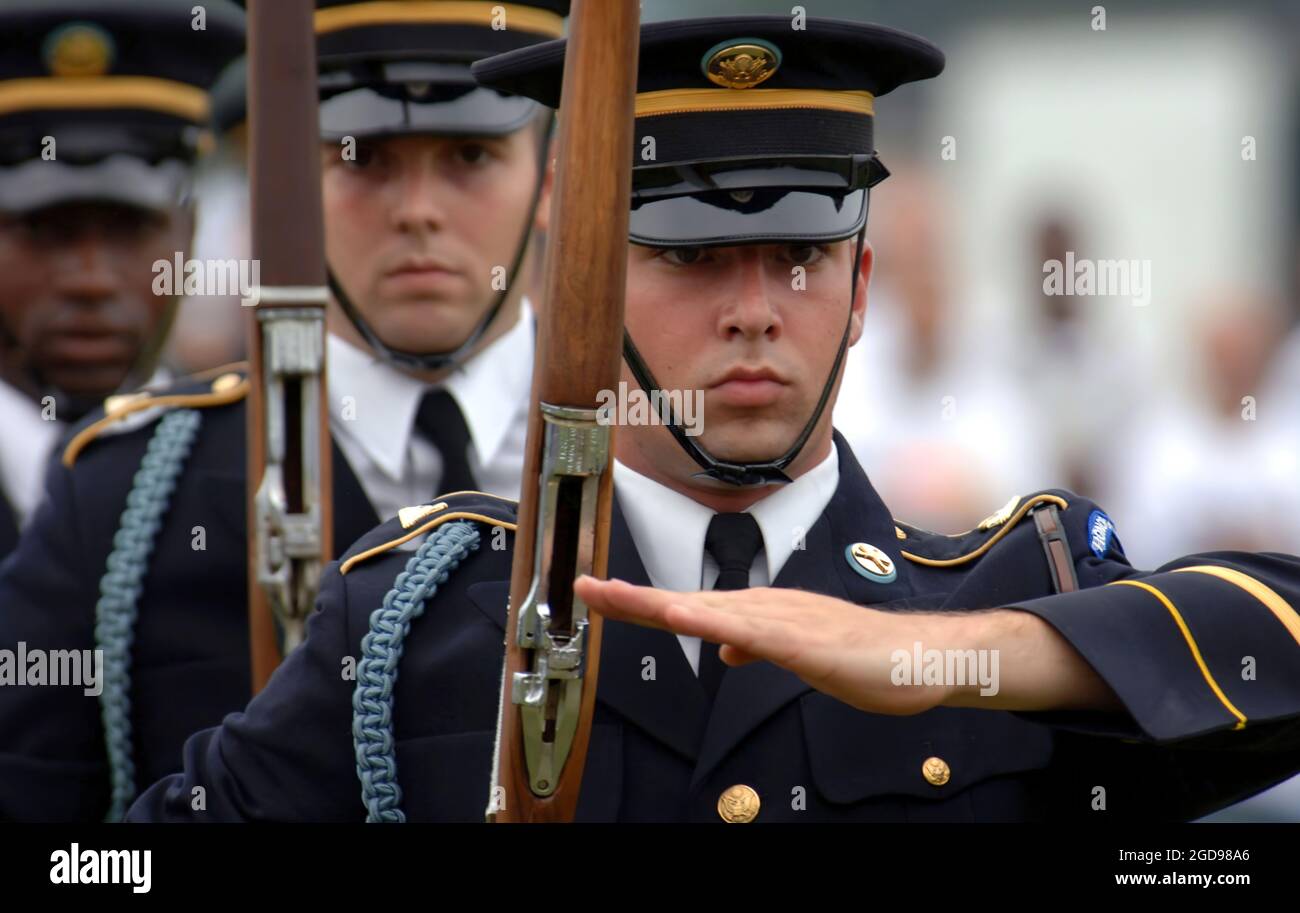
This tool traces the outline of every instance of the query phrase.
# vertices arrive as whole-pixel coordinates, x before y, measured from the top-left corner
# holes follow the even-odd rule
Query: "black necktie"
[[[446,390],[433,390],[423,395],[415,419],[415,428],[437,447],[443,462],[443,471],[436,494],[443,494],[460,491],[478,490],[468,459],[469,432],[464,417],[454,399]]]
[[[748,588],[750,567],[763,545],[762,532],[751,513],[715,513],[706,532],[705,549],[717,562],[719,573],[714,590],[732,590]],[[719,645],[702,640],[699,665],[699,680],[710,700],[716,695],[725,667],[719,656]]]

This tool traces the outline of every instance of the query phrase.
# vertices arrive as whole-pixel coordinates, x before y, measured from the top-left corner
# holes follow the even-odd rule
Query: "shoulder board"
[[[896,521],[895,531],[900,543],[902,556],[915,563],[935,567],[957,566],[977,559],[990,549],[1037,506],[1046,503],[1053,504],[1063,511],[1069,507],[1068,492],[1057,489],[1050,489],[1023,496],[1015,496],[1008,503],[967,532],[951,535],[939,534]]]
[[[342,558],[339,572],[345,575],[359,564],[398,548],[404,544],[428,533],[445,523],[454,520],[471,520],[494,527],[499,526],[513,531],[517,530],[517,501],[481,492],[467,491],[442,495],[425,504],[401,509],[398,515],[377,527],[357,541]]]
[[[249,387],[245,363],[238,363],[179,380],[167,386],[107,397],[103,405],[103,415],[83,427],[70,439],[63,452],[62,464],[71,469],[83,450],[97,439],[129,432],[145,426],[160,418],[170,408],[208,408],[240,401],[247,395]]]

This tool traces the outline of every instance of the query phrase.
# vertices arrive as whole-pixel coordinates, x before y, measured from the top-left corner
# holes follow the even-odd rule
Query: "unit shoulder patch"
[[[1101,508],[1094,508],[1089,514],[1087,521],[1087,534],[1089,547],[1092,553],[1099,559],[1105,559],[1109,553],[1125,559],[1123,547],[1118,538],[1115,523]]]
[[[424,536],[443,524],[455,520],[470,520],[492,528],[500,527],[513,533],[517,528],[517,501],[482,492],[466,491],[442,495],[424,504],[401,509],[397,516],[378,526],[355,543],[341,559],[340,573],[345,575],[361,564],[395,550]]]
[[[963,533],[947,535],[926,530],[895,520],[896,535],[901,533],[902,554],[904,558],[915,563],[933,567],[948,567],[962,565],[981,557],[1040,504],[1051,503],[1063,511],[1069,507],[1069,493],[1059,489],[1048,489],[1024,496],[1015,496],[999,510],[982,521],[974,528]]]
[[[63,451],[62,460],[64,466],[71,468],[84,450],[98,439],[124,434],[149,425],[171,409],[186,408],[212,408],[241,401],[246,397],[249,387],[245,362],[179,380],[168,386],[111,396],[105,400],[100,417],[84,425],[70,440]]]

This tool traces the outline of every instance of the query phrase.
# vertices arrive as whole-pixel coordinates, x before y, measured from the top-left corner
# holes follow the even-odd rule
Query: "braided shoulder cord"
[[[130,710],[130,673],[131,651],[143,578],[178,477],[200,427],[201,415],[197,409],[172,411],[161,419],[134,478],[100,585],[101,596],[96,605],[95,641],[104,658],[100,703],[111,778],[111,803],[105,821],[120,821],[136,793]]]
[[[424,613],[426,602],[468,554],[479,547],[480,534],[474,522],[456,521],[439,526],[412,556],[379,607],[371,615],[369,632],[363,637],[353,700],[353,741],[368,823],[402,823],[406,818],[400,807],[402,793],[398,784],[393,729],[393,693],[406,636],[413,620]]]

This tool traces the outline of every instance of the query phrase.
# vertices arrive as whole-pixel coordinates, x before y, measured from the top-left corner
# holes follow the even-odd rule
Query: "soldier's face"
[[[107,204],[75,204],[48,208],[23,216],[0,216],[0,370],[9,382],[32,393],[53,389],[80,399],[99,399],[117,390],[134,372],[137,377],[151,371],[157,346],[174,311],[174,298],[153,294],[155,261],[172,261],[176,253],[187,250],[194,223],[188,210],[158,212]]]
[[[527,129],[499,138],[398,137],[358,142],[354,161],[342,156],[340,144],[322,145],[322,159],[327,256],[338,280],[375,332],[391,347],[414,352],[448,351],[464,342],[500,292],[528,223],[529,209],[537,175],[537,134]]]
[[[852,315],[849,310],[853,241],[824,245],[793,244],[663,250],[630,245],[625,324],[641,354],[662,389],[702,397],[701,433],[696,439],[714,457],[735,461],[765,461],[784,455],[812,415],[832,367],[841,337],[850,323],[850,345],[860,338],[872,257],[870,246],[865,246]],[[640,470],[653,467],[686,480],[698,469],[661,424],[620,428],[616,438],[620,459]],[[830,444],[832,398],[791,472],[802,472],[827,455]],[[638,387],[624,364],[623,378],[632,390]]]

